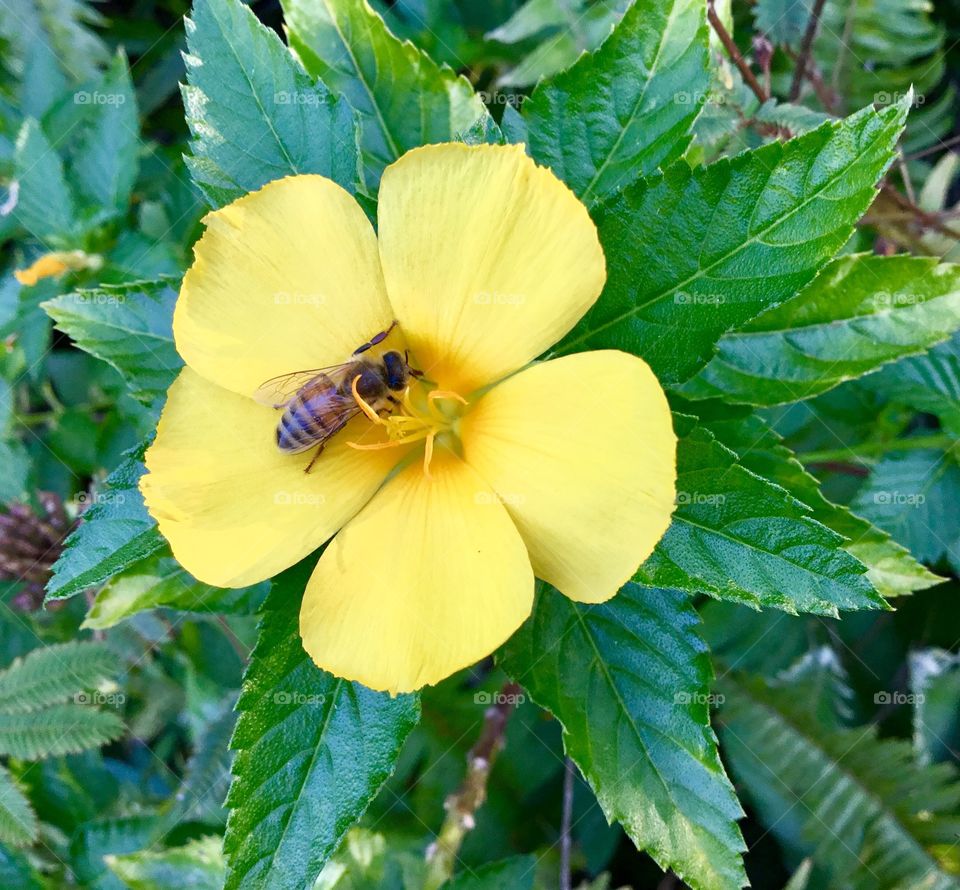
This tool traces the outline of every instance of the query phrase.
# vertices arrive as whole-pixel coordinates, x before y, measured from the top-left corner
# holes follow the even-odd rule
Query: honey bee
[[[354,390],[377,413],[388,411],[400,401],[394,394],[404,391],[410,379],[422,376],[422,372],[409,366],[408,356],[393,350],[385,352],[378,360],[362,355],[371,348],[383,342],[397,325],[395,320],[391,325],[357,348],[347,362],[326,368],[299,371],[272,378],[260,386],[254,396],[258,402],[283,411],[276,429],[276,444],[283,453],[298,454],[317,446],[317,451],[304,472],[309,471],[329,440],[363,410],[354,395]]]

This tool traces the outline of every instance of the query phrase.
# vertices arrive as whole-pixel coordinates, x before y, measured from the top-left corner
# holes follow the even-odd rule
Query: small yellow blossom
[[[103,261],[101,256],[94,254],[88,254],[80,250],[51,252],[39,256],[28,268],[15,270],[14,275],[17,281],[23,286],[34,286],[42,279],[58,276],[70,271],[97,270],[102,267]]]
[[[676,442],[664,392],[643,360],[618,351],[589,352],[531,364],[570,330],[596,300],[605,282],[605,262],[595,228],[584,207],[550,171],[533,164],[521,147],[444,145],[416,148],[385,170],[380,187],[377,234],[353,197],[327,178],[307,174],[276,181],[210,215],[177,303],[173,333],[186,366],[171,388],[141,485],[147,504],[181,563],[204,583],[239,587],[271,577],[334,538],[320,558],[304,594],[300,624],[303,646],[319,667],[392,694],[437,682],[494,651],[532,611],[535,575],[581,603],[612,597],[651,552],[670,522],[674,499]],[[284,373],[339,364],[394,319],[400,322],[380,348],[408,350],[412,367],[423,371],[389,417],[359,415],[330,440],[308,474],[304,471],[316,453],[284,454],[276,446],[277,413],[252,398],[263,382]]]

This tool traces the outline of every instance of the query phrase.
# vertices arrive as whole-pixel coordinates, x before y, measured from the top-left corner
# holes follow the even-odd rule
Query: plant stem
[[[825,4],[825,0],[816,0],[810,16],[802,42],[799,57],[793,75],[788,101],[795,102],[799,97],[803,81],[806,75],[811,56],[814,39]]]
[[[565,768],[564,775],[562,811],[560,843],[560,890],[571,890],[572,885],[570,864],[572,837],[571,833],[575,768],[571,759],[566,757],[564,763]]]
[[[509,718],[520,698],[522,690],[518,683],[506,682],[498,694],[495,701],[486,711],[480,736],[468,753],[466,774],[458,790],[449,796],[445,802],[446,816],[437,838],[427,851],[428,873],[424,884],[425,890],[435,890],[452,877],[458,853],[467,834],[475,825],[475,814],[485,801],[490,771],[504,743],[504,735]]]
[[[769,97],[743,57],[735,43],[721,21],[714,8],[714,0],[708,0],[707,7],[707,16],[710,23],[727,52],[729,56],[740,72],[744,80],[760,101],[762,103],[766,102]]]
[[[904,439],[866,442],[853,447],[808,452],[798,454],[804,464],[818,464],[848,460],[852,457],[875,458],[891,452],[926,449],[937,449],[950,451],[960,443],[953,437],[941,433]]]

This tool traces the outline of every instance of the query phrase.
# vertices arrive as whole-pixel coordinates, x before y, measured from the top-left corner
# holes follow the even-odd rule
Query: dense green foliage
[[[491,0],[281,0],[10,1],[0,4],[0,645],[0,886],[7,888],[250,888],[542,890],[559,886],[657,888],[960,888],[960,463],[960,162],[944,141],[959,130],[960,20],[952,3],[915,0],[827,0],[811,31],[812,0]],[[183,364],[173,344],[172,308],[205,212],[291,173],[322,173],[346,187],[372,216],[383,169],[413,146],[444,141],[521,143],[581,198],[597,225],[609,272],[602,297],[553,353],[613,347],[644,357],[667,388],[679,440],[677,506],[670,529],[619,595],[603,605],[577,604],[539,583],[533,616],[493,657],[419,693],[391,698],[317,669],[300,646],[296,616],[312,557],[272,581],[233,591],[202,584],[177,564],[136,488],[167,388]],[[479,768],[486,800],[460,818],[456,792]],[[457,837],[452,873],[437,872],[436,838]]]

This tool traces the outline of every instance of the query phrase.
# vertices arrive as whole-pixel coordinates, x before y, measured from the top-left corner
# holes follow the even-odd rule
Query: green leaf
[[[145,471],[142,461],[147,442],[127,454],[126,458],[106,480],[108,490],[97,494],[96,501],[84,514],[84,521],[66,540],[63,552],[53,567],[53,575],[47,586],[47,601],[65,599],[87,588],[101,584],[123,570],[165,546],[154,521],[148,514],[138,487],[139,480]]]
[[[833,730],[812,717],[796,687],[788,683],[769,684],[757,679],[729,674],[718,687],[726,699],[720,711],[721,742],[732,771],[748,792],[762,822],[797,855],[811,855],[818,866],[830,873],[823,886],[868,890],[880,886],[893,888],[924,887],[948,890],[957,886],[956,836],[960,828],[960,790],[955,771],[946,765],[917,768],[909,743],[899,740],[877,740],[875,726]]]
[[[91,115],[71,136],[70,160],[68,165],[69,177],[81,197],[103,209],[107,216],[126,213],[138,170],[139,124],[137,105],[126,57],[120,52],[92,91],[82,90],[75,93],[74,102],[91,105]]]
[[[17,201],[12,214],[15,221],[33,238],[42,242],[50,241],[52,245],[63,245],[69,240],[74,230],[77,217],[74,196],[67,182],[62,160],[36,120],[28,119],[23,123],[17,139],[14,160],[14,180],[17,184]]]
[[[116,713],[100,710],[85,704],[69,703],[50,706],[42,710],[26,713],[0,714],[0,754],[18,758],[32,759],[78,752],[90,748],[98,747],[119,737],[124,731],[123,721]]]
[[[537,861],[534,856],[517,856],[471,869],[455,876],[444,884],[442,890],[533,890]]]
[[[960,757],[960,657],[953,653],[933,647],[911,652],[908,659],[910,688],[914,703],[913,712],[913,739],[917,760],[922,765],[950,760],[955,761]]]
[[[758,0],[753,9],[753,15],[757,30],[762,33],[774,44],[798,48],[806,30],[810,14],[811,0]]]
[[[885,604],[864,575],[865,567],[842,548],[843,538],[812,518],[810,509],[775,484],[743,468],[736,453],[719,443],[707,429],[694,423],[691,418],[676,414],[674,422],[679,439],[678,452],[677,507],[670,528],[634,579],[654,587],[670,587],[694,593],[701,593],[754,606],[777,607],[791,613],[800,611],[835,616],[838,609],[882,608]]]
[[[103,643],[74,641],[60,644],[50,644],[33,650],[22,658],[18,658],[7,668],[0,672],[0,713],[10,714],[32,712],[66,700],[76,693],[96,687],[101,681],[115,676],[119,668],[116,657]]]
[[[582,53],[594,50],[607,36],[629,7],[631,0],[529,0],[502,25],[487,34],[488,39],[510,44],[539,35],[541,39],[538,45],[515,65],[498,78],[497,86],[530,87],[543,78],[551,77],[576,62]]]
[[[903,403],[917,410],[934,414],[952,434],[960,436],[960,336],[954,335],[951,339],[935,347],[925,354],[905,359],[882,369],[879,373],[868,378],[865,383],[877,392],[892,400]]]
[[[556,350],[561,353],[614,347],[643,356],[666,385],[683,382],[707,362],[721,334],[798,292],[848,239],[854,225],[876,195],[876,183],[890,164],[908,107],[903,103],[877,112],[869,108],[845,120],[828,124],[785,143],[776,142],[703,168],[691,169],[683,160],[676,163],[662,175],[630,185],[594,212],[608,265],[607,285],[599,300]]]
[[[453,141],[487,121],[489,113],[466,79],[435,63],[412,43],[398,41],[365,0],[282,0],[291,45],[310,74],[321,79],[332,92],[346,98],[362,119],[360,142],[369,186],[376,186],[384,168],[409,149],[425,144]]]
[[[851,504],[852,509],[889,533],[923,562],[933,565],[945,558],[960,564],[960,469],[952,455],[925,449],[890,454],[874,466],[872,473]]]
[[[333,98],[322,84],[312,82],[274,32],[264,27],[240,0],[196,0],[192,19],[185,20],[189,53],[185,56],[188,85],[182,88],[186,114],[193,138],[188,164],[193,178],[213,207],[219,207],[278,178],[297,173],[313,173],[327,176],[353,192],[360,178],[357,144],[356,117],[345,101]]]
[[[718,404],[699,403],[700,418],[720,442],[737,453],[743,467],[785,488],[795,498],[810,508],[812,517],[847,539],[842,547],[868,567],[867,578],[882,596],[889,597],[908,594],[935,585],[943,580],[916,561],[907,549],[893,541],[889,534],[847,508],[833,503],[822,494],[819,480],[806,471],[793,452],[783,444],[779,436],[758,415],[732,416],[729,406]],[[710,411],[709,418],[705,416],[704,411]]]
[[[717,346],[717,355],[679,390],[689,398],[717,398],[753,405],[774,405],[804,400],[905,356],[918,353],[948,337],[960,324],[960,266],[939,263],[933,258],[902,256],[889,257],[862,254],[840,257],[794,298],[757,316],[739,329],[723,336]]]
[[[225,589],[203,584],[187,573],[174,558],[161,552],[149,557],[110,579],[97,593],[81,627],[102,630],[114,626],[121,621],[145,610],[162,607],[197,613],[235,614],[249,615],[256,612],[265,595],[267,583],[239,589]]]
[[[693,886],[736,889],[747,883],[740,856],[745,847],[735,821],[743,815],[717,754],[715,738],[709,724],[709,686],[712,676],[707,650],[695,627],[699,621],[685,593],[625,586],[616,597],[601,605],[585,605],[568,599],[549,587],[540,592],[533,614],[504,648],[500,662],[510,675],[525,687],[535,702],[553,713],[563,726],[565,748],[595,792],[608,819],[619,821],[636,845]]]
[[[59,296],[42,304],[43,308],[54,321],[58,329],[71,337],[78,347],[113,366],[125,380],[134,398],[143,403],[157,408],[183,364],[173,343],[172,316],[177,294],[168,281],[153,281],[83,290]]]
[[[529,150],[535,160],[551,167],[589,207],[602,200],[624,185],[679,157],[690,142],[689,130],[700,109],[709,86],[707,67],[707,36],[703,4],[697,0],[636,0],[608,39],[596,52],[582,56],[572,68],[539,86],[521,108],[529,130]]]
[[[301,647],[297,618],[307,574],[298,566],[276,581],[267,603],[237,709],[240,713],[231,746],[237,752],[227,804],[230,812],[224,844],[230,870],[226,888],[285,890],[311,885],[348,830],[358,820],[394,769],[400,746],[419,718],[419,699],[411,694],[392,697],[335,677],[317,668]]]
[[[217,836],[191,840],[186,845],[157,852],[145,851],[124,855],[108,855],[104,857],[107,867],[131,890],[158,890],[175,887],[188,888],[192,890],[221,890],[226,874],[220,840]]]
[[[0,842],[16,846],[24,846],[36,841],[38,833],[38,825],[37,818],[29,801],[5,767],[0,766]]]

